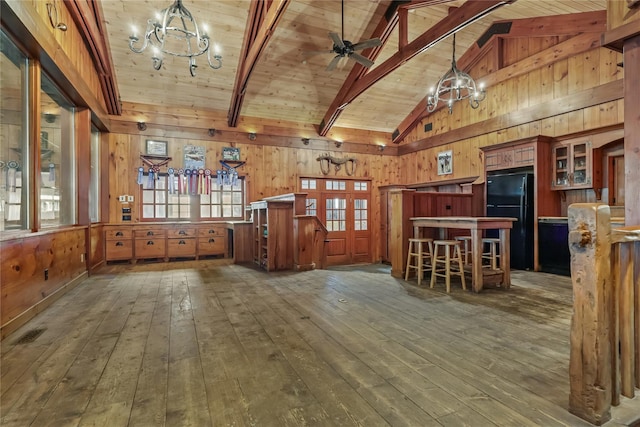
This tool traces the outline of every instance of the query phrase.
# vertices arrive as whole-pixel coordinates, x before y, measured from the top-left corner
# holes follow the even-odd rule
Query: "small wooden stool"
[[[464,275],[464,271],[460,245],[460,241],[456,240],[434,240],[432,272],[430,286],[433,289],[437,276],[445,278],[446,292],[450,293],[450,281],[451,275],[457,275],[461,278],[462,288],[466,291],[466,285]]]
[[[462,253],[465,266],[471,264],[470,260],[472,252],[471,249],[471,236],[456,236],[455,239],[456,240],[461,242],[463,246],[462,247]]]
[[[491,269],[496,270],[498,265],[497,261],[500,256],[497,249],[501,241],[497,238],[482,238],[483,247],[488,244],[488,250],[486,253],[483,249],[482,259],[485,260],[485,259],[489,261],[490,265],[489,265]]]
[[[433,253],[433,249],[432,245],[433,239],[429,238],[409,238],[409,244],[405,276],[405,281],[408,281],[410,270],[414,268],[417,272],[417,277],[418,285],[420,285],[425,271],[430,271]]]

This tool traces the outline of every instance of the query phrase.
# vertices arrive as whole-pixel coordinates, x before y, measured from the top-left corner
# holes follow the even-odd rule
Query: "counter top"
[[[568,221],[568,217],[559,217],[545,216],[543,217],[538,217],[538,221],[540,222],[555,223],[567,223]],[[613,224],[619,225],[620,224],[624,225],[625,221],[624,217],[611,217],[610,222]]]

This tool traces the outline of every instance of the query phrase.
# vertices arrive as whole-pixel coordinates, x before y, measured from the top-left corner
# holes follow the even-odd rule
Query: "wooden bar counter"
[[[510,230],[516,218],[486,217],[410,217],[413,225],[415,237],[421,237],[421,228],[436,228],[440,230],[440,238],[445,238],[444,234],[445,229],[470,229],[472,258],[471,263],[472,288],[474,292],[480,292],[483,288],[482,253],[482,234],[483,230],[494,229],[499,229],[500,247],[499,268],[503,272],[501,286],[508,289],[510,286]]]

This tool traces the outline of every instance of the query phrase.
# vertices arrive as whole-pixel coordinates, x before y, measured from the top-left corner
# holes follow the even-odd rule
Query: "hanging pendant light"
[[[134,45],[141,40],[134,34],[129,37],[129,48],[136,53],[142,53],[147,47],[152,46],[152,59],[154,69],[159,70],[163,63],[163,55],[169,55],[188,58],[189,64],[189,70],[192,76],[196,75],[196,57],[206,54],[209,66],[214,69],[219,69],[222,65],[222,56],[216,53],[212,54],[210,47],[210,37],[206,34],[201,34],[195,19],[183,5],[181,0],[175,0],[171,6],[161,11],[157,19],[149,19],[144,36],[143,44],[139,48]]]
[[[427,112],[433,112],[440,102],[446,103],[451,115],[454,102],[468,99],[472,108],[476,109],[481,101],[485,99],[486,95],[486,91],[482,85],[476,85],[476,83],[470,75],[458,69],[456,65],[455,52],[455,32],[453,38],[453,44],[452,67],[439,81],[435,89],[432,88],[427,97]]]

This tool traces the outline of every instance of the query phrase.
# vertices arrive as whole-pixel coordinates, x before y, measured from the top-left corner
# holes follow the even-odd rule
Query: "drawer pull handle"
[[[154,234],[154,232],[152,231],[148,231],[146,235],[149,236],[153,236]]]
[[[215,232],[215,230],[211,229],[207,232],[210,234],[214,234]]]
[[[115,236],[123,236],[123,233],[121,231],[117,231],[115,234]]]
[[[186,231],[182,230],[181,230],[177,233],[180,235],[185,235],[187,234]]]
[[[124,246],[124,243],[122,242],[116,242],[115,246]]]
[[[147,245],[154,245],[154,242],[152,241],[147,241]]]
[[[214,243],[215,241],[215,239],[211,238],[210,238],[208,242],[210,243]]]
[[[179,240],[178,244],[180,245],[184,245],[187,243],[183,240]]]

